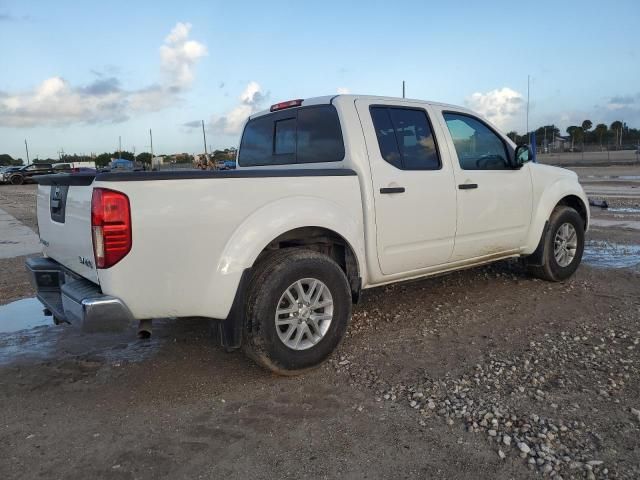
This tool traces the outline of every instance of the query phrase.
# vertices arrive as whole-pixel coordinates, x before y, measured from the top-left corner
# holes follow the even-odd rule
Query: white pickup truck
[[[45,258],[28,259],[27,266],[41,301],[56,319],[103,329],[161,317],[199,317],[218,320],[222,343],[228,350],[241,347],[260,364],[279,373],[292,374],[319,364],[330,355],[342,339],[362,289],[467,268],[511,257],[521,257],[535,275],[556,282],[573,275],[581,260],[589,217],[588,201],[574,172],[533,163],[529,147],[516,145],[485,119],[463,108],[431,102],[384,97],[341,95],[283,102],[250,117],[245,125],[234,171],[174,171],[52,175],[38,178],[37,216]]]

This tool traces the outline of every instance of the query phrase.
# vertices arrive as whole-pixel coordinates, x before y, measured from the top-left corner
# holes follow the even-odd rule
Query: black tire
[[[543,248],[540,265],[528,265],[528,269],[531,274],[544,280],[558,282],[566,279],[573,275],[577,269],[581,261],[584,250],[585,230],[584,222],[582,218],[576,210],[570,207],[560,205],[555,208],[550,217],[548,227],[541,242]],[[560,228],[568,222],[575,230],[577,239],[577,243],[574,256],[570,263],[565,266],[561,266],[556,259],[554,253],[554,244],[556,236]]]
[[[21,185],[24,183],[24,179],[22,175],[15,175],[11,177],[10,178],[10,183],[13,185]]]
[[[276,251],[265,258],[256,267],[248,287],[246,309],[245,339],[243,344],[246,354],[260,365],[278,374],[285,375],[295,375],[317,366],[327,359],[340,343],[344,336],[351,317],[352,298],[347,278],[338,264],[328,256],[311,250],[292,248]],[[332,317],[325,334],[317,343],[303,350],[296,350],[287,346],[278,334],[278,329],[287,329],[292,327],[276,326],[276,310],[282,296],[296,281],[309,278],[316,279],[323,283],[329,291],[332,298]],[[303,338],[308,339],[306,332]]]

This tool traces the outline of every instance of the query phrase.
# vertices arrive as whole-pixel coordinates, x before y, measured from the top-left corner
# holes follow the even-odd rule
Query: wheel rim
[[[324,283],[314,278],[304,278],[293,283],[287,288],[278,301],[275,317],[276,330],[281,341],[289,348],[296,350],[305,350],[314,346],[326,335],[333,318],[333,299],[330,291]]]
[[[559,228],[556,233],[554,240],[554,256],[556,261],[560,267],[566,267],[572,263],[576,255],[578,241],[576,229],[571,223],[564,223]]]

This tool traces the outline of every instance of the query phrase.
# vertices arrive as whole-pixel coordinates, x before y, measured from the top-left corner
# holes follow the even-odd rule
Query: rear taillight
[[[95,188],[92,195],[91,212],[92,235],[95,261],[97,268],[108,268],[114,265],[127,255],[131,249],[132,243],[130,208],[128,197],[124,193],[102,188]]]

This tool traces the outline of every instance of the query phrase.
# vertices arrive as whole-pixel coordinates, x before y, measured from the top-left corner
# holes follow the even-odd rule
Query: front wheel
[[[338,264],[328,256],[307,249],[283,249],[273,253],[257,266],[249,286],[246,317],[247,322],[244,346],[247,354],[259,364],[279,374],[293,375],[320,364],[329,357],[343,338],[350,319],[352,298],[347,278]]]
[[[23,175],[15,175],[10,178],[10,183],[13,185],[22,185],[24,182],[24,178],[21,176]]]
[[[561,281],[571,277],[580,264],[584,249],[585,233],[584,221],[575,209],[567,206],[557,206],[552,213],[549,222],[549,226],[542,240],[542,265],[529,265],[530,272],[537,277],[550,281]]]

